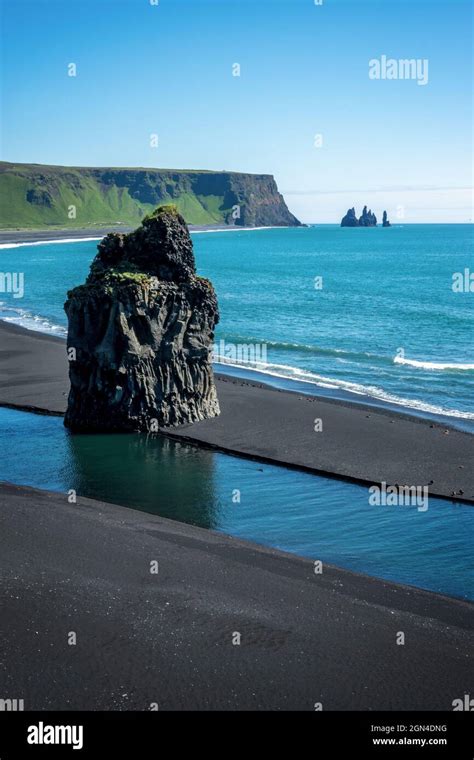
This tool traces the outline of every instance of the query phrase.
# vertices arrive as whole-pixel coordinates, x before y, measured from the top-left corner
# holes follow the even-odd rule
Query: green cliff
[[[221,171],[176,170],[136,168],[99,168],[54,166],[0,162],[0,229],[86,228],[120,226],[136,226],[145,215],[161,204],[173,202],[188,224],[201,225],[277,226],[297,226],[301,223],[291,214],[272,176]]]

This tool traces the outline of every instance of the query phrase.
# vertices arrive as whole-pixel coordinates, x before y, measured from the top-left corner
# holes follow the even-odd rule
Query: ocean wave
[[[448,370],[465,371],[474,370],[474,363],[463,363],[441,362],[424,361],[408,359],[397,356],[395,356],[392,363],[403,365],[410,366],[422,369],[439,371]]]
[[[340,380],[319,375],[310,371],[299,369],[288,365],[272,364],[265,364],[260,362],[248,363],[221,359],[217,362],[222,366],[231,366],[283,379],[306,383],[319,387],[336,390],[342,390],[355,395],[370,397],[383,402],[416,410],[416,411],[462,419],[474,420],[474,413],[442,407],[415,399],[401,397],[375,386]]]
[[[67,338],[67,330],[64,326],[58,325],[46,318],[32,313],[27,310],[8,306],[0,301],[0,320],[23,327],[26,329],[38,332],[55,335],[61,337]]]
[[[344,391],[354,395],[368,397],[391,404],[426,413],[468,420],[474,420],[474,413],[442,407],[419,400],[402,397],[386,391],[376,386],[341,380],[317,374],[313,372],[285,364],[240,361],[217,355],[215,364],[223,367],[227,366],[241,369],[286,380],[299,382],[327,389]],[[64,326],[56,324],[47,318],[32,313],[27,310],[9,306],[0,301],[0,320],[16,324],[30,330],[55,335],[63,338],[67,338],[67,330]],[[354,352],[347,352],[337,349],[321,349],[309,346],[317,351],[326,352],[330,355],[337,354],[350,354],[360,356]],[[465,367],[474,369],[474,365],[448,365],[456,368]],[[267,346],[287,345],[291,344],[282,344],[267,342]],[[436,364],[438,368],[445,368],[445,365]],[[410,363],[409,359],[399,363]],[[247,338],[246,343],[252,342]],[[420,363],[424,365],[434,363]]]
[[[441,371],[445,370],[456,371],[465,371],[474,370],[474,363],[466,363],[423,361],[387,355],[376,354],[366,351],[353,351],[345,349],[331,348],[303,343],[265,340],[247,336],[228,334],[222,340],[223,345],[250,345],[261,346],[278,351],[334,358],[339,361],[369,362],[373,364],[386,365],[398,364],[428,370]],[[216,343],[218,347],[221,341],[217,340]],[[221,352],[224,357],[226,354]]]
[[[0,250],[22,247],[36,246],[52,244],[101,241],[105,234],[97,237],[62,238],[60,239],[34,241],[30,242],[8,243],[0,243]],[[190,229],[190,234],[200,234],[234,232],[249,232],[272,229],[286,229],[283,227],[270,226],[252,227],[240,227],[235,227],[204,230],[196,230]]]
[[[392,364],[392,360],[391,356],[385,356],[363,351],[352,351],[345,349],[328,348],[311,344],[307,344],[295,342],[274,341],[245,336],[227,334],[224,338],[215,340],[218,347],[222,339],[224,345],[254,345],[265,346],[270,349],[292,353],[296,353],[320,356],[334,357],[338,359],[350,359],[374,362],[388,364]]]
[[[90,242],[102,240],[103,236],[98,237],[69,238],[50,240],[45,240],[30,242],[12,243],[0,244],[0,250],[7,249],[11,249],[21,247],[37,246],[49,244],[71,243],[82,242]]]

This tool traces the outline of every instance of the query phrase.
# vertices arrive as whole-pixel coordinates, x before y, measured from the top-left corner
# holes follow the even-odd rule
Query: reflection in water
[[[68,449],[68,463],[72,476],[72,487],[82,496],[123,504],[151,512],[168,518],[180,520],[200,527],[213,529],[217,527],[216,512],[218,502],[214,482],[215,460],[212,451],[199,450],[165,438],[146,436],[142,434],[101,435],[73,434],[67,432],[65,437]]]
[[[421,513],[414,507],[372,507],[368,501],[368,490],[364,487],[187,446],[174,441],[131,434],[115,435],[72,435],[65,430],[62,419],[36,415],[0,408],[0,480],[66,493],[71,487],[80,495],[115,503],[201,526],[364,573],[474,600],[474,560],[472,549],[474,510],[472,506],[430,499],[428,511]]]

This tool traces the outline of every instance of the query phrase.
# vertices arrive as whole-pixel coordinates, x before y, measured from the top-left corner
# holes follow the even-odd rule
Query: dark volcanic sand
[[[133,227],[117,225],[104,228],[86,228],[39,230],[0,230],[0,244],[31,243],[69,239],[93,238],[100,238],[111,232],[131,232]],[[250,227],[235,227],[228,225],[188,225],[191,232],[237,229],[254,229]]]
[[[325,566],[321,575],[315,574],[311,561],[126,508],[80,498],[77,504],[68,504],[66,496],[3,484],[0,488],[1,571],[0,678],[2,698],[24,698],[25,710],[96,709],[147,710],[153,702],[161,709],[291,709],[312,710],[319,701],[325,710],[452,710],[452,702],[472,689],[474,605]],[[76,632],[76,646],[68,645],[68,632]],[[159,574],[150,574],[150,562],[157,560]],[[405,634],[405,645],[396,645],[398,631]],[[231,643],[236,632],[241,634],[241,645]]]
[[[6,245],[7,244],[44,242],[49,241],[78,239],[85,238],[99,238],[104,236],[110,232],[127,232],[132,229],[129,227],[118,226],[99,229],[93,229],[89,228],[81,229],[57,229],[36,231],[20,230],[0,230],[0,244]]]
[[[474,502],[474,436],[421,419],[389,411],[277,390],[255,383],[218,375],[216,381],[221,410],[221,417],[165,431],[172,437],[229,452],[363,482],[421,486],[427,485],[432,496],[450,497],[455,493],[456,499]],[[0,404],[63,414],[67,406],[68,381],[64,340],[0,322]],[[323,419],[323,432],[314,432],[315,418]]]

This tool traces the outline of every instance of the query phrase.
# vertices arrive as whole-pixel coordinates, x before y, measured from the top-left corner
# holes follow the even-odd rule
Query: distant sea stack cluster
[[[74,431],[135,431],[158,432],[158,428],[193,422],[216,416],[220,413],[211,364],[214,329],[218,319],[218,305],[213,286],[209,281],[196,275],[192,241],[183,218],[173,206],[163,206],[144,219],[142,225],[129,235],[111,233],[101,241],[86,282],[69,292],[65,308],[69,325],[67,342],[69,363],[70,389],[65,425]]]
[[[368,211],[367,206],[364,206],[361,217],[357,218],[355,208],[348,209],[346,214],[341,221],[341,227],[373,227],[377,226],[377,218],[370,208]],[[382,224],[383,227],[390,227],[391,225],[388,219],[386,210],[384,210]]]

